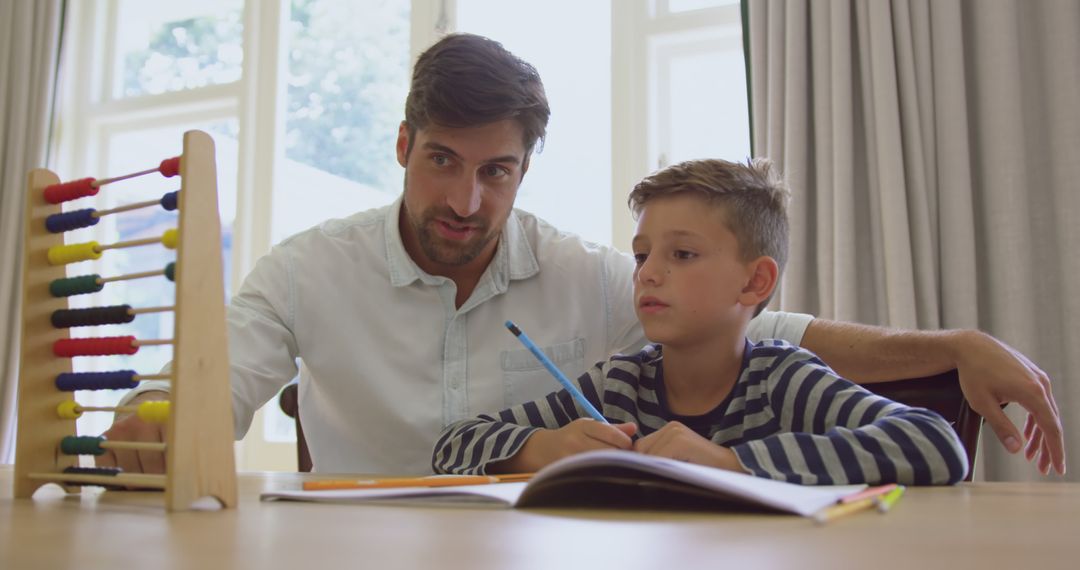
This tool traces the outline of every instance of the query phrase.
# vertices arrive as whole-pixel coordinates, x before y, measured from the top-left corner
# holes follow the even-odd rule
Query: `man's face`
[[[402,122],[397,143],[398,162],[406,168],[402,232],[407,251],[422,269],[435,274],[462,268],[475,261],[481,269],[486,266],[496,247],[499,236],[511,211],[521,179],[528,166],[521,125],[512,120],[504,120],[477,127],[451,128],[433,125],[415,132],[410,151],[408,127]]]

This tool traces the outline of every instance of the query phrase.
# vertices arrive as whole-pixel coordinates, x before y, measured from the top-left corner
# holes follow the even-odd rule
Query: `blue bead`
[[[70,373],[62,373],[56,376],[55,382],[57,389],[63,391],[119,389],[129,389],[138,386],[138,382],[133,379],[136,374],[135,370],[119,370],[121,371]]]
[[[78,210],[52,215],[47,217],[45,223],[47,230],[52,233],[60,233],[80,228],[89,227],[97,224],[100,219],[93,214],[97,211],[91,208]]]
[[[161,199],[160,202],[163,208],[168,211],[172,211],[177,209],[178,205],[178,195],[179,191],[176,191],[165,194]]]

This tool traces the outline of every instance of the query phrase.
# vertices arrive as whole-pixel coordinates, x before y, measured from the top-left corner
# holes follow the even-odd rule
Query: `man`
[[[633,260],[613,249],[591,245],[512,207],[535,145],[543,140],[550,109],[537,71],[489,39],[461,34],[443,38],[418,58],[396,146],[398,161],[405,169],[404,193],[393,205],[325,223],[286,240],[258,262],[228,309],[231,378],[237,438],[246,432],[254,412],[297,374],[300,359],[300,408],[314,465],[319,471],[406,474],[429,471],[432,445],[443,427],[457,420],[534,399],[552,390],[554,381],[502,325],[512,318],[568,373],[577,374],[613,353],[633,350],[645,342],[632,303]],[[1001,402],[1017,401],[1029,411],[1028,458],[1037,457],[1040,471],[1065,468],[1061,427],[1046,375],[1019,353],[978,331],[903,332],[818,320],[807,315],[767,312],[751,321],[750,338],[781,338],[813,350],[842,375],[863,382],[920,376],[959,367],[964,392],[1012,453],[1021,448],[1021,434],[999,409]],[[131,471],[163,471],[161,453],[110,451],[97,462]],[[162,440],[161,429],[128,416],[120,419],[105,434],[115,440]],[[146,385],[135,400],[163,397]]]

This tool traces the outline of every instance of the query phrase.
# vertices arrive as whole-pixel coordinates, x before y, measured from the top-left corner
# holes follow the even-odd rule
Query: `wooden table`
[[[166,513],[160,493],[87,491],[66,497],[57,487],[30,500],[11,499],[11,466],[0,466],[0,568],[288,568],[311,570],[322,568],[455,568],[546,569],[581,568],[612,570],[631,568],[666,570],[725,568],[1080,568],[1080,484],[1022,483],[977,483],[948,488],[912,488],[889,515],[866,512],[820,526],[795,516],[633,511],[533,511],[258,502],[258,494],[267,489],[298,488],[305,475],[286,473],[252,473],[239,475],[241,505],[235,511]]]

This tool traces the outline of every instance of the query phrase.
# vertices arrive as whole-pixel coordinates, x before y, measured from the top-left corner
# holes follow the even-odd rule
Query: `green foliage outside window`
[[[357,2],[352,1],[293,0],[290,13],[286,75],[287,91],[284,146],[286,157],[353,181],[394,193],[399,192],[400,169],[393,160],[393,149],[407,91],[409,62],[409,4],[408,0]],[[125,58],[123,95],[139,96],[239,81],[243,56],[243,33],[242,10],[236,9],[214,17],[193,18],[161,24],[145,50],[129,53]]]

